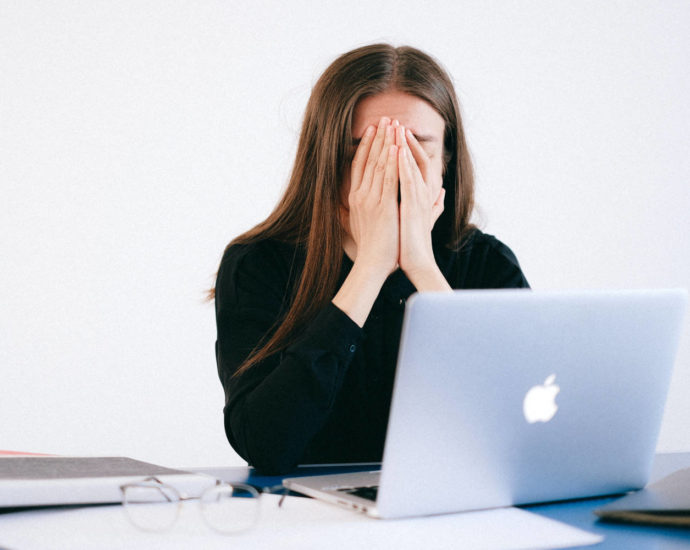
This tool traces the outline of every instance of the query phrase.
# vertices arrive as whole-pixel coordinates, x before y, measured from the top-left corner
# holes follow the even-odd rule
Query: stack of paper
[[[121,502],[122,496],[119,486],[133,481],[137,481],[149,476],[154,476],[186,493],[197,494],[210,485],[212,481],[208,476],[172,469],[123,457],[65,457],[16,455],[18,456],[0,456],[0,508],[15,508],[20,507]]]

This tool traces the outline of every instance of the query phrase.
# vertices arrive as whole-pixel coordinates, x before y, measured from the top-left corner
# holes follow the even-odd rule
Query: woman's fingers
[[[410,149],[408,140],[406,138],[405,128],[401,127],[398,131],[396,140],[400,145],[400,152],[399,167],[401,191],[401,200],[405,200],[407,197],[411,197],[416,190],[414,186],[419,184],[424,185],[424,180]]]
[[[385,126],[385,136],[382,148],[373,170],[371,186],[370,191],[373,197],[379,199],[382,195],[382,191],[384,179],[389,173],[389,155],[391,146],[395,143],[395,128],[391,125]],[[397,176],[397,160],[396,162],[396,178]]]
[[[397,205],[398,185],[398,147],[395,145],[388,145],[388,154],[385,172],[384,174],[381,195],[382,201],[395,201]]]
[[[442,187],[440,191],[436,201],[432,207],[432,227],[438,219],[442,213],[444,209],[445,190],[446,189]]]
[[[357,148],[353,158],[350,171],[351,185],[351,190],[357,190],[361,184],[367,160],[374,137],[376,133],[376,129],[373,125],[369,125],[366,129]]]
[[[441,187],[436,195],[432,190],[433,186],[431,181],[426,181],[409,146],[411,142],[407,139],[410,135],[409,130],[400,127],[396,135],[396,143],[400,144],[399,165],[401,201],[406,204],[418,203],[424,209],[431,212],[432,226],[443,211],[444,207],[445,190]],[[426,153],[422,150],[424,157],[428,160]],[[418,147],[420,144],[414,140]]]
[[[403,137],[401,142],[400,137],[398,141],[403,144],[400,146],[399,163],[400,188],[402,201],[406,201],[410,195],[414,190],[413,186],[416,184],[416,174],[412,167],[410,150],[405,142]],[[403,132],[398,132],[399,137],[402,133]]]
[[[426,152],[410,130],[406,129],[405,134],[406,142],[422,178],[426,182],[429,172],[430,164],[430,160]]]
[[[378,125],[375,136],[371,145],[362,177],[361,183],[358,187],[364,192],[368,191],[371,186],[376,166],[380,159],[384,146],[387,129],[390,124],[390,119],[386,117],[382,117]],[[384,168],[385,166],[385,151],[384,153]]]

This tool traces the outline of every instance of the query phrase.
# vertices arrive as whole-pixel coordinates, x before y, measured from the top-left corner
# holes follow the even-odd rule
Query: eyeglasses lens
[[[201,498],[202,513],[208,525],[219,532],[229,534],[243,531],[251,528],[257,523],[259,512],[259,493],[251,487],[247,486],[223,484],[212,488],[206,491]]]
[[[176,521],[179,511],[179,496],[170,488],[160,485],[134,486],[127,487],[124,493],[124,509],[130,520],[137,527],[146,531],[164,531],[170,528]]]

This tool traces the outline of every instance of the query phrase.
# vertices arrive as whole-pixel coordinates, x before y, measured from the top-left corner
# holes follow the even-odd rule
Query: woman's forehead
[[[381,118],[385,116],[392,120],[396,119],[403,125],[409,128],[416,136],[421,137],[428,142],[438,141],[442,143],[445,126],[443,118],[429,103],[420,98],[404,92],[396,91],[392,91],[362,98],[355,107],[353,115],[352,136],[356,139],[361,138],[367,126],[372,125],[377,126]]]

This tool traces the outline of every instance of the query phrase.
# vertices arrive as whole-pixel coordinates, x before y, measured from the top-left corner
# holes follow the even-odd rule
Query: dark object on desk
[[[381,462],[372,462],[370,463],[326,464],[317,464],[300,465],[288,474],[276,476],[263,475],[251,467],[207,468],[192,468],[189,470],[233,483],[245,483],[251,485],[262,492],[283,494],[284,489],[282,482],[285,477],[296,477],[370,471],[380,469]]]
[[[690,528],[690,467],[678,471],[649,486],[644,489],[626,496],[594,511],[602,520],[620,522],[682,527]]]

